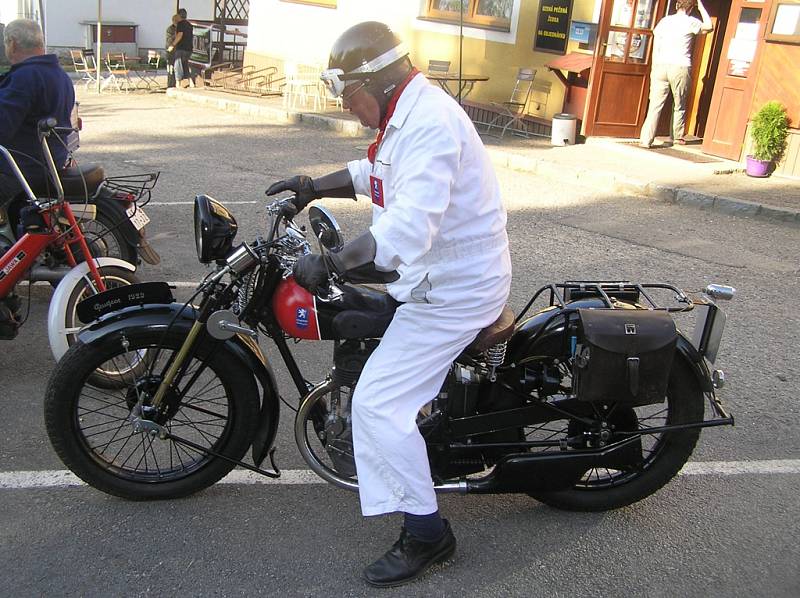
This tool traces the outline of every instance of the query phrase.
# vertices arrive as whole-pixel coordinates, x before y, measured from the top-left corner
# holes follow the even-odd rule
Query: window
[[[306,4],[316,6],[332,8],[337,8],[337,0],[282,0],[283,2],[287,2],[301,4]]]
[[[451,23],[459,23],[461,17],[460,12],[463,1],[463,23],[470,26],[505,31],[510,31],[511,17],[513,5],[513,0],[428,0],[423,18]]]

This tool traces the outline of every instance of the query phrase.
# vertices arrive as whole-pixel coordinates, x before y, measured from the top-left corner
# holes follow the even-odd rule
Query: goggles
[[[346,74],[341,68],[333,68],[325,69],[321,74],[321,79],[330,93],[334,97],[341,97],[348,82],[356,80],[362,80],[367,79],[373,75],[408,55],[408,52],[403,44],[399,44],[393,48],[351,71]]]

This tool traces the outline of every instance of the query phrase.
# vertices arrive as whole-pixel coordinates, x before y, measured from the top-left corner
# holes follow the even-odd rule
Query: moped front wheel
[[[214,484],[233,469],[234,463],[209,454],[206,449],[238,461],[243,457],[252,440],[258,413],[258,392],[252,373],[234,356],[213,343],[199,343],[167,390],[158,409],[153,408],[152,398],[184,341],[182,333],[143,329],[128,329],[124,335],[110,335],[89,344],[79,342],[69,349],[57,365],[48,382],[44,405],[47,432],[55,451],[67,467],[88,484],[106,493],[132,500],[169,499],[189,495]],[[91,383],[97,370],[126,371],[118,379],[121,384],[110,391]],[[178,439],[162,438],[146,428],[133,426],[137,419],[153,423]],[[142,354],[149,356],[146,369],[134,366]],[[189,441],[199,448],[191,447],[181,440]]]
[[[77,305],[85,299],[99,292],[89,272],[79,279],[71,290],[62,318],[64,333],[66,337],[67,346],[71,346],[77,342],[77,335],[80,329],[88,323],[80,320],[77,311]],[[142,353],[138,358],[125,365],[122,370],[99,370],[92,376],[92,382],[99,387],[114,388],[120,384],[119,376],[131,371],[139,371],[147,366],[147,353]],[[137,276],[132,272],[120,267],[112,266],[100,266],[98,270],[107,290],[140,283]]]

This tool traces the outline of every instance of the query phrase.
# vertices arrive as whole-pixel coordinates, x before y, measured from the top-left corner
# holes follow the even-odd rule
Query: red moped
[[[19,283],[27,279],[30,284],[33,269],[56,258],[65,259],[70,269],[57,285],[50,302],[48,317],[48,336],[54,356],[58,360],[72,343],[83,323],[78,316],[75,306],[85,297],[116,287],[138,283],[134,265],[120,259],[108,257],[94,258],[87,242],[81,223],[92,221],[97,211],[94,204],[72,205],[65,199],[63,187],[46,139],[52,134],[72,131],[56,127],[56,119],[44,119],[39,123],[38,130],[46,166],[56,191],[57,198],[37,198],[9,151],[0,145],[0,153],[9,163],[27,198],[27,205],[21,210],[18,240],[0,256],[0,339],[14,339],[26,316],[22,312],[22,301],[16,291]],[[4,206],[0,211],[0,226],[10,226]]]

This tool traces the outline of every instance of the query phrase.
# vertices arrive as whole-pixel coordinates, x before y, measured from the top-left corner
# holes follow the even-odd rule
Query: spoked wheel
[[[349,386],[340,386],[329,380],[315,387],[303,401],[296,415],[295,422],[295,440],[302,456],[312,470],[323,479],[338,487],[349,490],[358,490],[350,427]]]
[[[700,435],[700,428],[664,433],[650,433],[641,435],[641,457],[637,463],[617,469],[609,467],[592,468],[569,490],[530,493],[534,498],[554,507],[578,511],[600,511],[623,507],[638,501],[657,491],[676,475],[689,458]],[[692,372],[680,357],[676,356],[672,368],[665,403],[637,407],[609,404],[607,408],[598,405],[598,420],[603,420],[610,435],[604,442],[610,444],[630,437],[624,433],[644,428],[654,428],[667,425],[701,421],[704,413],[703,395]],[[534,427],[525,428],[526,440],[556,440],[586,437],[586,443],[578,448],[592,447],[591,430],[574,421],[558,420]]]
[[[110,215],[98,211],[95,219],[81,222],[81,227],[94,257],[114,257],[130,263],[136,266],[137,258],[136,249],[128,242],[122,227],[127,223],[123,221],[119,226]]]
[[[252,441],[258,410],[258,392],[251,372],[235,357],[209,343],[199,343],[197,350],[169,387],[160,408],[153,409],[152,397],[183,342],[185,334],[133,329],[90,344],[79,343],[72,347],[58,364],[49,381],[45,399],[45,420],[49,437],[55,450],[66,466],[87,483],[103,492],[134,500],[174,498],[191,494],[212,485],[233,469],[234,464],[172,439],[162,439],[147,432],[134,430],[133,416],[159,425],[171,434],[234,459],[241,459]],[[128,372],[118,378],[125,383],[111,391],[92,385],[91,380],[96,370]],[[149,356],[148,368],[139,374],[135,365],[144,352]]]

